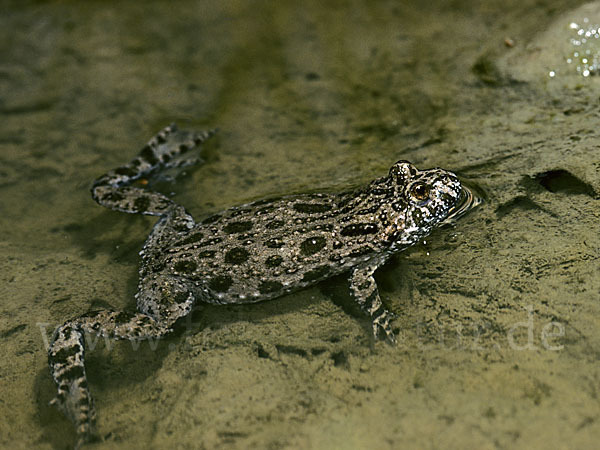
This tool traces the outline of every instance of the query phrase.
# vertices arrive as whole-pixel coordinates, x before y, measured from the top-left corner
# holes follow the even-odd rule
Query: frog
[[[94,402],[89,389],[85,366],[85,334],[112,339],[132,341],[161,338],[172,331],[177,321],[191,313],[194,305],[202,303],[224,305],[253,303],[277,298],[341,274],[348,274],[351,298],[370,320],[373,339],[384,339],[393,345],[396,341],[392,325],[393,316],[382,302],[373,274],[395,254],[417,243],[450,218],[459,207],[465,188],[454,173],[439,168],[420,170],[408,161],[400,160],[393,164],[387,174],[363,186],[338,193],[307,193],[263,199],[231,208],[196,222],[190,213],[171,198],[146,186],[142,182],[173,167],[184,167],[201,161],[194,154],[216,131],[185,131],[172,124],[156,134],[130,162],[106,173],[92,182],[91,197],[99,204],[112,210],[159,217],[140,252],[139,278],[135,311],[95,310],[69,320],[56,329],[48,350],[49,368],[57,389],[56,397],[51,401],[75,424],[77,447],[96,439]]]

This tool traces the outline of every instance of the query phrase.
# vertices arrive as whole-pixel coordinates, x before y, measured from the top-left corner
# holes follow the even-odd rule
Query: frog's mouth
[[[459,219],[475,208],[483,202],[483,197],[479,196],[476,192],[463,184],[460,184],[462,188],[455,206],[451,208],[447,217],[441,224],[454,224]]]

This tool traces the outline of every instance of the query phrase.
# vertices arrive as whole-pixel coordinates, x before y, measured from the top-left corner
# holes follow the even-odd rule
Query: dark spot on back
[[[328,223],[326,224],[319,224],[309,228],[310,230],[323,231],[331,231],[334,229],[334,225],[332,223]]]
[[[321,236],[315,236],[307,239],[300,244],[301,252],[305,255],[309,256],[317,253],[326,246],[326,239]]]
[[[151,260],[149,265],[150,267],[150,271],[153,273],[157,273],[161,271],[165,268],[165,262],[162,260]]]
[[[281,220],[274,220],[266,224],[266,228],[269,229],[275,229],[280,227],[284,225],[284,222]]]
[[[351,257],[355,257],[362,256],[370,254],[374,252],[369,246],[363,246],[358,248],[351,251],[349,255]]]
[[[264,245],[269,248],[279,248],[283,246],[284,244],[282,241],[276,238],[273,238],[266,241],[265,241]]]
[[[217,214],[210,216],[202,221],[202,224],[208,224],[213,223],[220,219],[221,217],[221,215]]]
[[[221,242],[223,238],[217,237],[209,239],[208,239],[197,244],[198,247],[203,247],[213,245]]]
[[[185,260],[183,261],[178,261],[174,266],[174,270],[178,272],[187,274],[192,273],[196,270],[197,266],[197,264],[192,260]]]
[[[186,238],[176,243],[175,246],[181,246],[197,242],[203,239],[203,234],[201,233],[194,233],[192,234]]]
[[[114,192],[110,192],[108,193],[102,197],[102,201],[113,202],[119,202],[123,200],[125,198],[120,193]]]
[[[219,275],[212,278],[208,283],[208,287],[216,292],[226,292],[230,288],[233,283],[233,281],[231,277],[227,275]]]
[[[123,166],[118,168],[114,171],[117,175],[121,175],[129,177],[133,177],[133,176],[137,175],[137,171],[134,169],[127,166]]]
[[[257,210],[256,210],[255,214],[258,215],[262,215],[267,213],[273,210],[275,208],[271,205],[267,206],[266,206]]]
[[[357,224],[353,224],[345,226],[341,231],[341,235],[346,236],[358,236],[362,235],[373,234],[377,232],[378,228],[376,224],[370,223],[359,223]]]
[[[232,208],[230,211],[230,217],[233,218],[240,216],[250,211],[248,208]]]
[[[276,267],[280,265],[283,261],[282,257],[278,255],[270,255],[265,261],[265,265],[269,267]]]
[[[140,156],[151,165],[153,166],[157,164],[158,160],[155,155],[152,149],[149,145],[147,145],[140,151]]]
[[[208,250],[197,253],[196,252],[196,257],[199,258],[211,258],[215,256],[216,252],[212,250]]]
[[[293,205],[294,209],[299,212],[309,214],[325,212],[331,210],[331,206],[327,204],[311,203],[297,203]]]
[[[309,271],[305,273],[302,280],[305,281],[313,281],[318,280],[323,278],[329,273],[330,269],[331,268],[327,265],[323,265]]]
[[[253,228],[251,227],[253,226],[251,222],[247,221],[242,221],[244,222],[232,222],[227,224],[223,229],[226,233],[232,234],[235,233],[239,233],[248,231]]]
[[[243,248],[237,247],[232,249],[227,252],[224,259],[226,263],[233,264],[241,264],[247,261],[249,256],[249,252]]]
[[[281,290],[283,287],[282,283],[275,281],[265,281],[261,283],[259,287],[259,291],[263,294],[267,294],[276,292]]]
[[[372,214],[376,212],[380,205],[378,204],[374,204],[374,205],[367,208],[362,209],[357,211],[356,214],[357,215],[361,215]]]
[[[148,208],[150,205],[150,199],[144,196],[143,196],[136,198],[134,202],[134,209],[138,212],[145,212]]]
[[[113,318],[115,323],[118,324],[124,324],[130,321],[131,320],[133,315],[129,312],[121,311],[122,312],[118,312]]]

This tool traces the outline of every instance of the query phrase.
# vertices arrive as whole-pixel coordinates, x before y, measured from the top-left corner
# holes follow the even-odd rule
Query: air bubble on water
[[[590,24],[589,18],[583,18],[583,25],[573,22],[569,23],[569,28],[575,32],[574,36],[570,37],[569,41],[572,47],[571,53],[565,59],[568,64],[574,64],[577,73],[584,77],[594,76],[600,74],[600,24]],[[553,73],[556,75],[556,71],[552,70]]]

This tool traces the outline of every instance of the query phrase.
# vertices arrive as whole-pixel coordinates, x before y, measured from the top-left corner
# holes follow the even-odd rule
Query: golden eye
[[[430,190],[429,186],[423,183],[417,183],[411,187],[410,195],[416,200],[419,201],[424,201],[428,199],[429,198]]]

